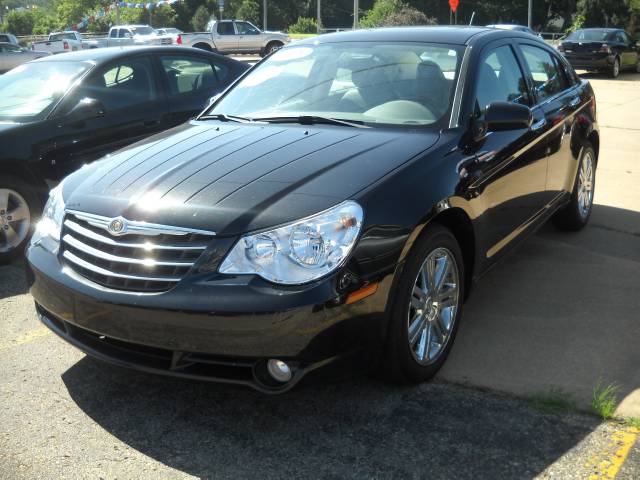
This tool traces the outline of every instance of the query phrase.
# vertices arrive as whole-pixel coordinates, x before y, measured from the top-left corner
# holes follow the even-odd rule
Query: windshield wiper
[[[261,121],[271,123],[299,123],[304,125],[319,124],[328,124],[345,126],[357,128],[369,128],[364,122],[357,120],[346,120],[335,118],[312,115],[301,115],[297,116],[279,116],[255,118],[254,121]]]
[[[223,121],[230,121],[242,123],[250,123],[254,121],[254,120],[250,118],[232,115],[222,114],[209,114],[200,116],[198,120],[209,120],[213,119]]]

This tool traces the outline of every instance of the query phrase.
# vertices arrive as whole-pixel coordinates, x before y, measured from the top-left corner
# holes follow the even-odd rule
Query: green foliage
[[[570,33],[577,30],[582,28],[586,20],[585,16],[581,14],[577,14],[574,19],[573,23],[571,25],[565,32]]]
[[[628,426],[633,428],[640,429],[640,417],[632,417],[627,419],[626,419],[624,423]]]
[[[243,0],[237,9],[235,13],[235,18],[238,19],[250,21],[254,24],[258,24],[260,20],[261,16],[261,7],[259,3],[255,0]]]
[[[401,0],[376,0],[373,6],[373,8],[365,13],[359,23],[363,28],[372,28],[384,25],[387,20],[390,16],[399,12],[406,6]]]
[[[619,390],[618,386],[611,384],[603,387],[599,382],[594,388],[591,405],[593,411],[605,420],[611,419],[613,416],[617,407],[617,395]]]
[[[309,34],[317,32],[317,23],[315,19],[311,18],[303,17],[299,17],[296,22],[288,28],[288,33],[303,34]]]
[[[204,31],[208,22],[210,21],[211,15],[208,9],[204,5],[200,5],[196,10],[191,20],[191,24],[192,28],[196,31]]]
[[[412,7],[404,6],[398,11],[392,13],[385,18],[380,26],[405,26],[428,25],[437,25],[437,19],[427,17],[424,13]]]
[[[4,18],[1,30],[9,32],[19,36],[24,35],[29,35],[32,33],[36,20],[35,12],[28,10],[21,11],[13,10],[8,13]]]
[[[32,33],[36,35],[47,35],[53,31],[58,30],[58,22],[53,14],[40,11],[36,11],[39,12],[35,16],[35,20],[33,28]]]

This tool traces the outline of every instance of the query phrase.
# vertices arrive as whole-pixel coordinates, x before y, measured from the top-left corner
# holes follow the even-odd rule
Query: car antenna
[[[469,24],[469,26],[472,26],[473,24],[474,19],[476,12],[474,11],[473,10],[472,14]]]

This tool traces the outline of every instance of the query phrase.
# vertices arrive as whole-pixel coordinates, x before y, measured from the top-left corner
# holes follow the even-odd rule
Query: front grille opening
[[[213,234],[194,233],[173,227],[162,227],[166,231],[175,231],[175,234],[167,233],[156,234],[151,230],[149,234],[139,233],[113,236],[105,229],[82,217],[82,214],[67,213],[62,230],[62,256],[67,266],[80,275],[99,285],[112,289],[136,292],[151,293],[163,292],[170,289],[186,276],[211,241]],[[101,224],[108,225],[110,219],[98,217]]]

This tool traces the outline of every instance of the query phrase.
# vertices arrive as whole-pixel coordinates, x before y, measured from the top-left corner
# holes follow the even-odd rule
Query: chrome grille
[[[213,232],[132,221],[122,218],[116,219],[67,210],[62,230],[62,256],[67,266],[80,275],[99,285],[113,289],[140,292],[158,292],[167,291],[179,282],[188,272],[208,245],[215,233]],[[110,228],[116,220],[123,229],[115,232]]]

